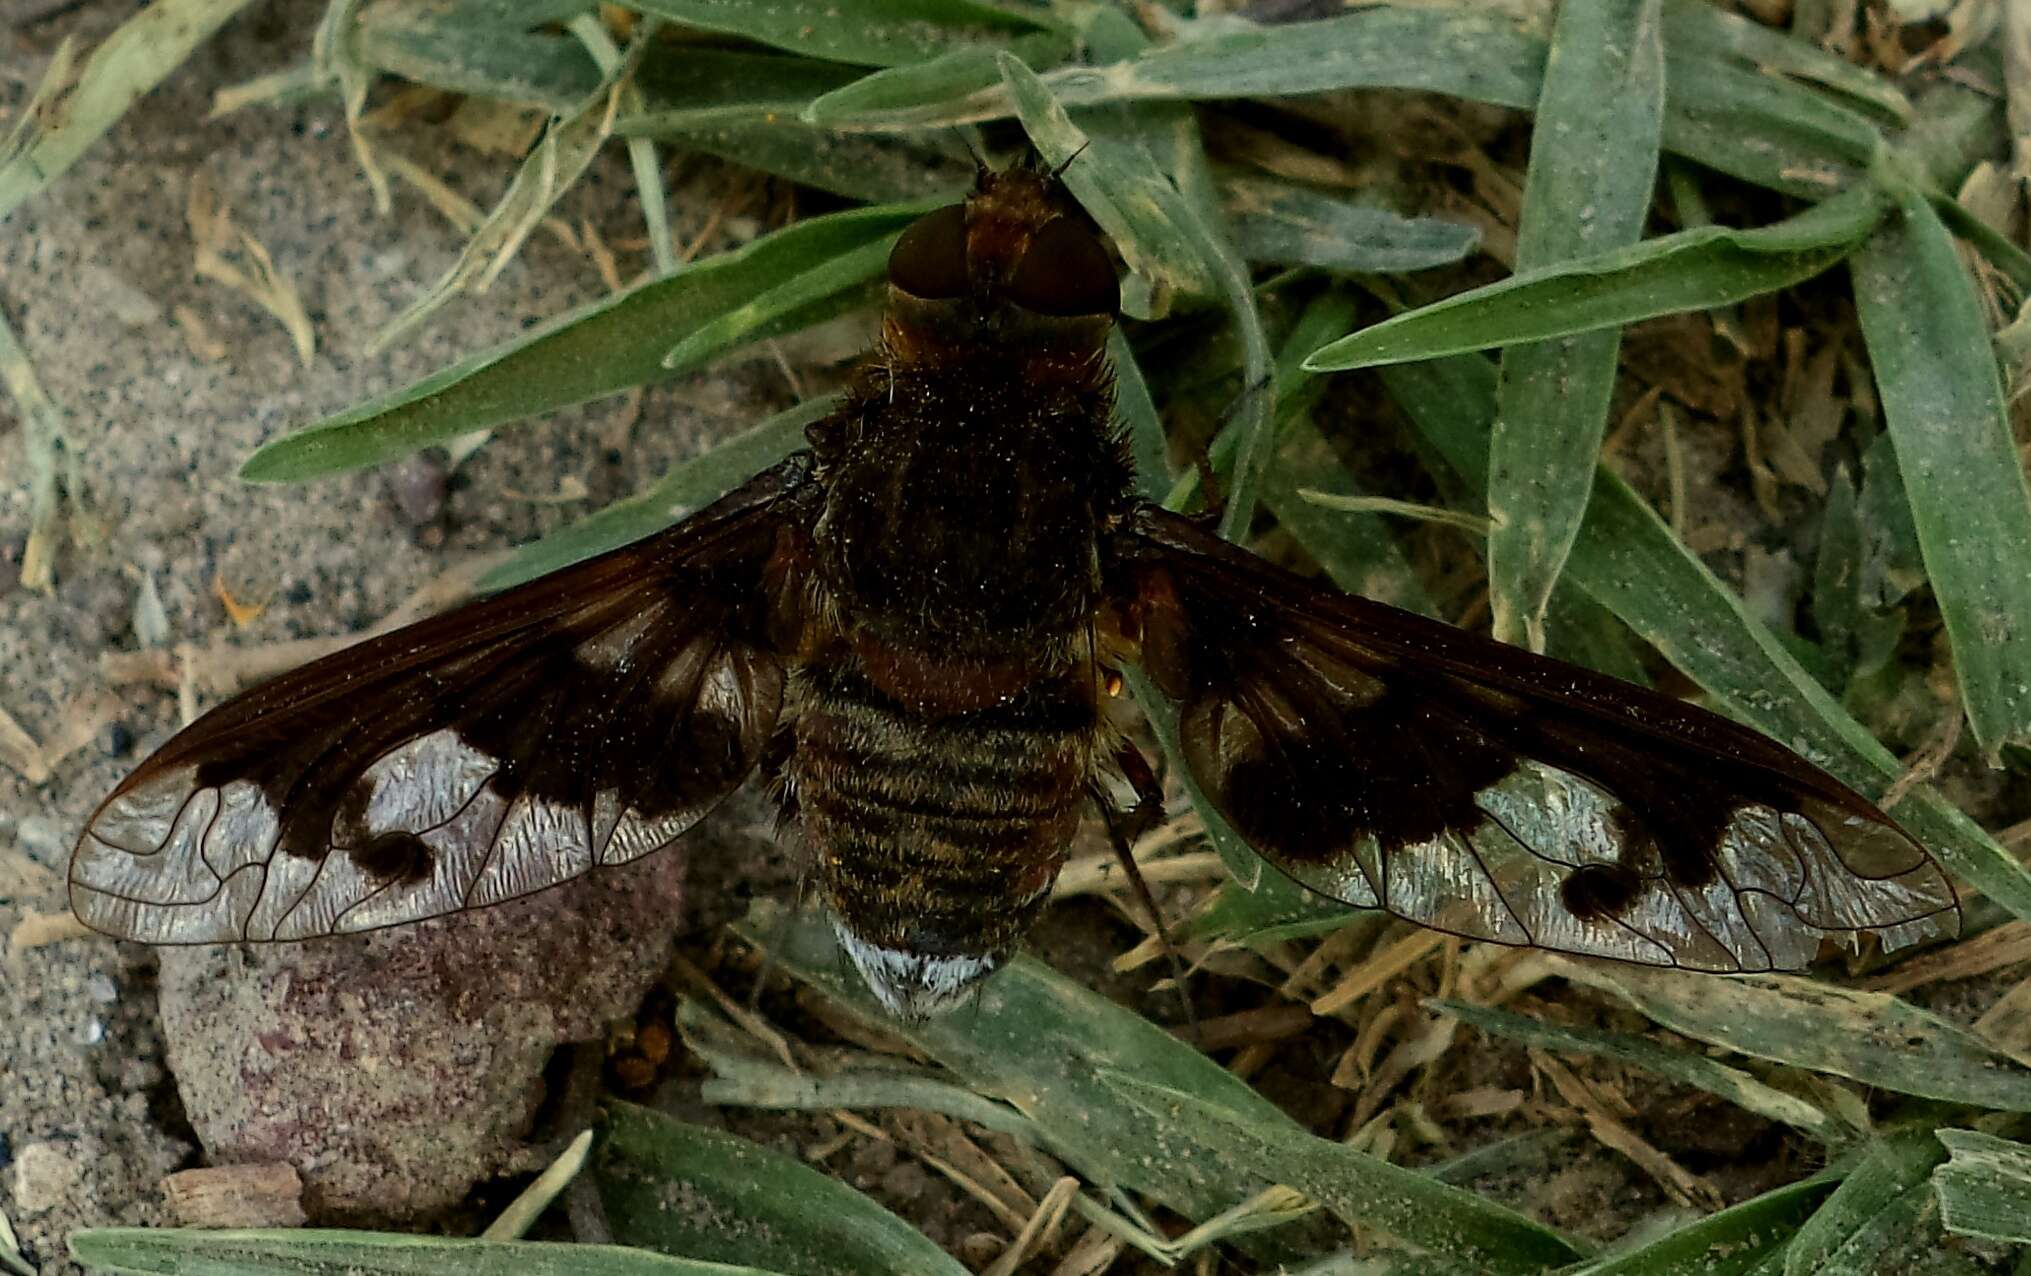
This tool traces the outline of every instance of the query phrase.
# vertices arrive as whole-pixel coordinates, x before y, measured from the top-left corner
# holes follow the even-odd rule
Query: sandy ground
[[[60,882],[70,841],[97,798],[179,723],[176,694],[156,686],[112,684],[102,658],[138,649],[135,610],[147,587],[160,596],[171,644],[225,640],[241,647],[365,628],[446,568],[546,532],[644,483],[673,459],[792,401],[781,374],[764,360],[651,391],[637,418],[617,399],[502,434],[454,476],[441,517],[419,521],[415,488],[376,471],[301,487],[251,488],[231,476],[255,444],[427,372],[604,290],[591,262],[540,233],[487,297],[457,301],[425,329],[382,356],[367,353],[371,336],[455,259],[459,237],[415,195],[398,188],[393,216],[377,216],[331,100],[205,120],[214,90],[300,61],[320,5],[293,0],[257,8],[230,26],[52,188],[0,224],[0,300],[50,397],[64,409],[88,491],[78,525],[99,543],[62,549],[52,593],[21,588],[18,567],[29,518],[23,435],[8,403],[0,418],[0,707],[39,742],[56,741],[103,697],[102,725],[41,784],[0,765],[0,934],[26,938],[65,908]],[[160,1222],[159,1177],[197,1159],[163,1068],[150,953],[92,936],[0,947],[0,1204],[43,1271],[64,1271],[62,1235],[79,1225]],[[282,326],[239,294],[194,277],[186,201],[194,180],[206,180],[301,293],[319,340],[314,360],[302,366]],[[89,3],[27,28],[0,7],[0,131],[10,127],[60,36],[95,41],[132,7]],[[611,154],[559,210],[618,244],[641,234],[625,169]],[[405,151],[484,206],[506,182],[508,161],[449,148],[428,128],[399,138]],[[677,235],[696,232],[728,187],[723,169],[693,164],[673,194]],[[230,620],[213,584],[267,607],[242,628]],[[723,220],[716,245],[757,232],[752,218]],[[623,274],[642,268],[642,254],[622,252]],[[587,499],[558,500],[577,480]]]

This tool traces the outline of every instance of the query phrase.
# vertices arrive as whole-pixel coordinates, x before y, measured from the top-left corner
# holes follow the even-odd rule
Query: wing
[[[1852,943],[1869,931],[1890,948],[1959,929],[1959,908],[1947,877],[1923,849],[1866,799],[1765,736],[1684,702],[1381,604],[1314,586],[1173,516],[1153,509],[1141,515],[1115,551],[1115,595],[1153,681],[1180,704],[1183,753],[1192,777],[1255,850],[1302,884],[1333,898],[1467,937],[1702,971],[1739,972],[1800,968],[1814,959],[1824,936]]]
[[[154,943],[291,940],[378,928],[507,900],[658,850],[691,827],[753,771],[780,714],[786,670],[771,638],[800,591],[794,561],[813,492],[805,459],[795,456],[683,523],[637,543],[318,660],[225,702],[180,732],[132,773],[93,814],[73,853],[69,885],[76,915],[99,931]]]

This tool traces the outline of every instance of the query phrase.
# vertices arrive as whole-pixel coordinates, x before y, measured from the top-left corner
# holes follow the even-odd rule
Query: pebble
[[[389,492],[398,513],[411,527],[422,527],[436,521],[444,512],[449,471],[441,458],[428,451],[412,455],[393,466],[388,475]]]
[[[14,1200],[24,1215],[36,1215],[54,1208],[73,1195],[83,1179],[84,1167],[73,1155],[73,1149],[67,1144],[44,1141],[28,1144],[21,1148],[15,1164]]]

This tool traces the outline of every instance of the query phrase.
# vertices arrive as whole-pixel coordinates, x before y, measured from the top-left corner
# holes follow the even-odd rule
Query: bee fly
[[[1121,661],[1135,661],[1178,707],[1185,765],[1222,814],[1262,856],[1314,892],[1471,938],[1721,973],[1802,967],[1828,938],[1903,944],[1959,926],[1954,891],[1928,854],[1869,801],[1762,735],[1678,700],[1298,578],[1137,497],[1104,351],[1119,299],[1109,252],[1054,176],[1024,168],[982,173],[971,196],[912,224],[893,249],[882,337],[854,373],[842,408],[809,429],[809,446],[678,525],[621,549],[314,662],[215,707],[139,766],[90,817],[69,869],[74,910],[95,929],[154,943],[294,940],[384,927],[508,900],[666,847],[759,769],[808,843],[817,887],[849,958],[891,1013],[919,1018],[954,1004],[1010,957],[1041,910],[1113,744],[1098,709]]]

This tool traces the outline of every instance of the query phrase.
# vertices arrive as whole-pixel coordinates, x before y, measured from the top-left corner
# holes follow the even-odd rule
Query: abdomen
[[[1041,907],[1065,857],[1092,769],[1097,719],[1092,671],[1077,667],[1036,678],[997,705],[937,715],[908,707],[881,691],[849,654],[832,663],[808,666],[799,677],[802,698],[788,774],[799,818],[816,854],[817,878],[845,948],[877,995],[900,1017],[921,1018],[961,998],[969,987],[1008,960]]]

